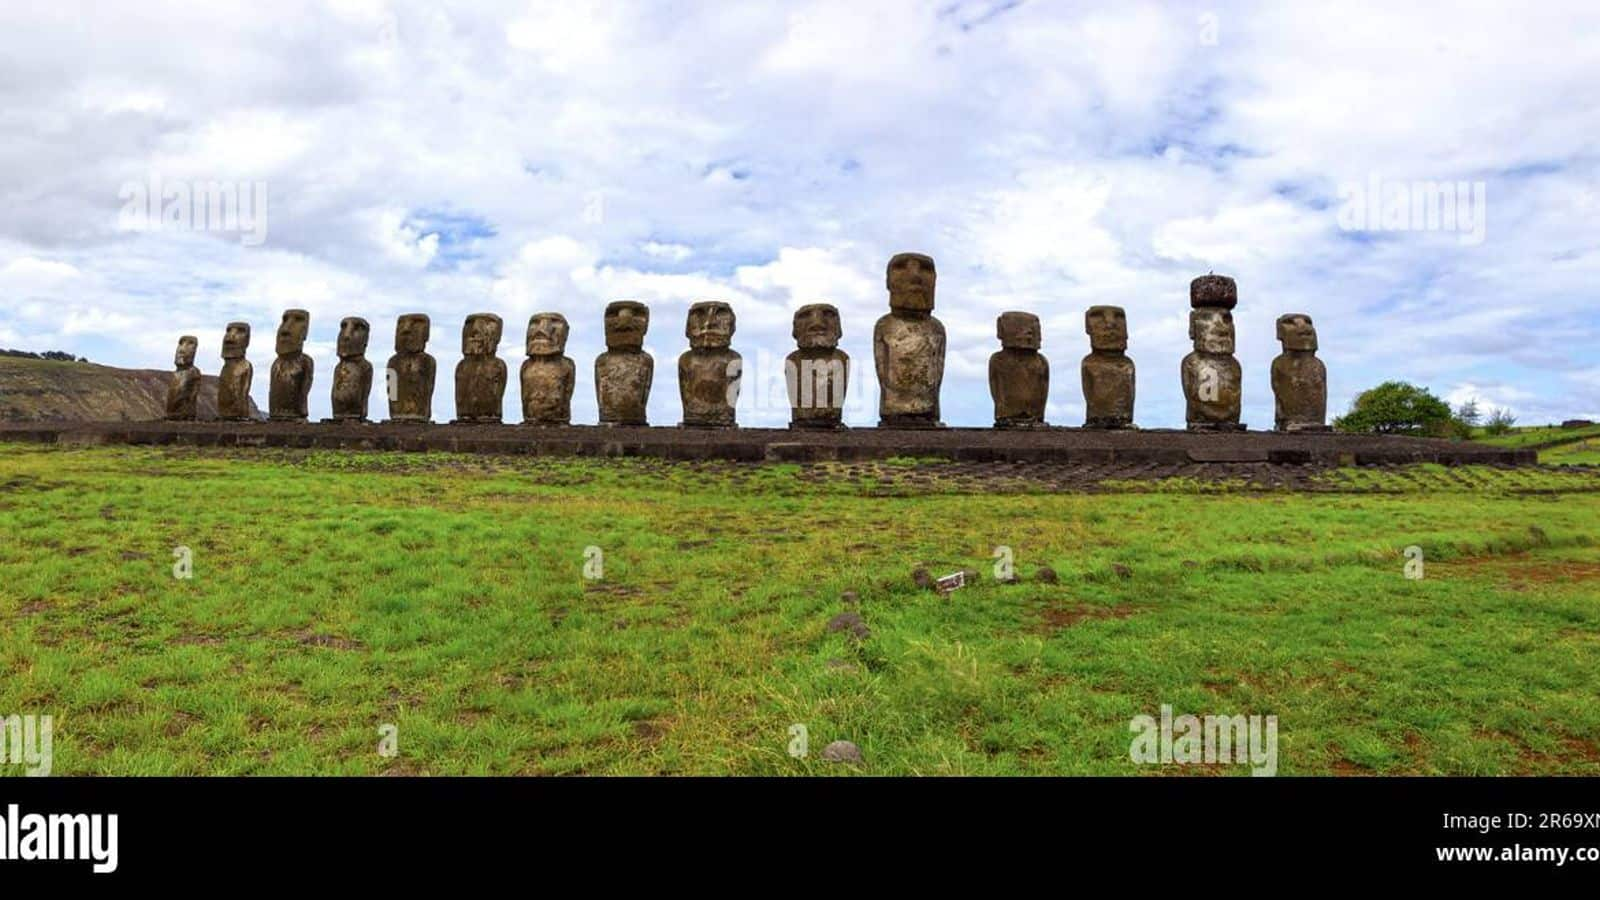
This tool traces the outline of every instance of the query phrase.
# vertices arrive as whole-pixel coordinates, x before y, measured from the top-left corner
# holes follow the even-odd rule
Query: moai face
[[[1123,352],[1127,350],[1128,338],[1125,312],[1121,307],[1111,306],[1092,306],[1086,313],[1086,329],[1091,341],[1091,348],[1096,351]]]
[[[536,313],[530,318],[526,334],[526,355],[531,356],[555,356],[563,354],[569,331],[569,323],[561,313]]]
[[[1208,308],[1192,310],[1190,318],[1190,337],[1197,351],[1214,354],[1233,354],[1235,347],[1235,333],[1231,312],[1221,309]]]
[[[1277,337],[1285,351],[1314,351],[1318,350],[1317,335],[1311,317],[1304,314],[1287,314],[1277,319]]]
[[[198,345],[197,337],[186,335],[179,338],[174,359],[175,367],[181,369],[191,368],[194,364]]]
[[[1039,350],[1041,343],[1041,330],[1040,321],[1036,315],[1027,312],[1012,311],[1001,314],[997,320],[997,335],[1004,349]]]
[[[430,318],[424,314],[405,314],[398,318],[395,342],[396,353],[420,353],[424,351],[430,336],[431,326]]]
[[[934,308],[935,298],[936,274],[934,262],[931,257],[918,253],[898,253],[887,263],[886,284],[890,294],[891,309],[917,311],[930,311]]]
[[[836,349],[842,334],[842,327],[838,310],[831,304],[811,304],[802,307],[795,312],[793,320],[793,335],[799,349]]]
[[[468,315],[464,323],[462,335],[462,351],[465,356],[493,356],[498,348],[502,334],[502,320],[497,315],[485,313]]]
[[[615,301],[607,305],[604,318],[605,338],[608,350],[641,350],[649,322],[649,310],[644,304],[636,301]]]
[[[250,343],[251,328],[248,323],[240,322],[231,322],[226,327],[223,341],[222,358],[227,359],[243,359]]]
[[[686,335],[693,349],[725,349],[730,346],[735,327],[735,315],[730,305],[720,301],[703,301],[692,304],[688,312],[686,324]]]
[[[364,318],[348,317],[341,321],[337,347],[338,356],[343,359],[351,359],[363,356],[366,352],[370,334],[370,325]]]
[[[301,354],[309,327],[309,312],[298,309],[291,309],[284,312],[276,338],[276,354],[281,355]]]

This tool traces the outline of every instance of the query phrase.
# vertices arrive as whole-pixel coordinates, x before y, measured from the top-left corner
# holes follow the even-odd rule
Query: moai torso
[[[988,371],[989,385],[994,405],[995,428],[1044,426],[1049,384],[1049,368],[1047,359],[1039,352],[1041,330],[1038,317],[1026,312],[1005,312],[997,320],[997,333],[1003,348],[990,357]]]
[[[1325,365],[1316,357],[1317,337],[1311,318],[1303,314],[1291,314],[1280,317],[1277,324],[1278,337],[1285,351],[1272,362],[1271,379],[1275,402],[1275,424],[1278,431],[1298,432],[1330,430],[1326,423],[1327,380]]]
[[[647,424],[647,403],[653,380],[653,358],[641,348],[648,327],[649,311],[644,304],[633,301],[617,301],[608,305],[605,314],[605,337],[608,349],[597,357],[595,363],[595,380],[600,424],[642,426]]]
[[[1191,284],[1190,336],[1196,349],[1182,360],[1181,376],[1186,402],[1186,419],[1190,431],[1236,431],[1245,429],[1239,421],[1242,401],[1242,369],[1234,356],[1235,334],[1231,310],[1238,300],[1234,280],[1225,276],[1208,275],[1195,279]]]
[[[880,385],[880,427],[944,427],[939,420],[940,398],[946,343],[945,328],[933,315],[936,277],[933,261],[923,254],[901,253],[891,258],[886,275],[891,311],[875,323],[873,339],[875,365]]]
[[[469,316],[464,324],[462,343],[464,357],[455,370],[456,424],[500,424],[508,370],[503,360],[494,355],[499,343],[503,327],[501,319],[493,314],[482,313]]]
[[[269,418],[273,421],[304,421],[308,415],[308,399],[314,373],[314,364],[311,358],[302,352],[309,326],[309,314],[303,310],[288,310],[284,314],[277,336],[277,357],[271,368],[269,391]]]
[[[692,348],[679,356],[678,375],[684,427],[733,427],[736,422],[735,406],[739,392],[742,363],[741,355],[729,348],[735,328],[735,316],[729,304],[715,301],[693,303],[688,312],[685,331]]]
[[[235,322],[227,325],[223,345],[224,364],[219,375],[218,398],[218,417],[225,420],[242,421],[251,420],[250,395],[253,377],[253,367],[245,356],[250,339],[250,327],[247,323]]]
[[[389,399],[389,418],[391,422],[410,423],[426,423],[431,421],[431,403],[436,377],[436,360],[424,351],[432,329],[428,316],[421,314],[406,314],[398,319],[395,345],[396,353],[387,362],[386,387]]]
[[[847,392],[850,359],[837,345],[843,333],[838,310],[830,304],[809,304],[796,311],[793,321],[793,336],[799,347],[785,358],[785,373],[791,411],[790,428],[842,428],[842,409]]]
[[[341,321],[338,349],[340,360],[334,371],[331,395],[332,421],[367,421],[369,400],[373,378],[373,367],[365,357],[370,329],[366,320],[354,316]]]
[[[194,364],[197,347],[197,338],[185,335],[180,339],[175,356],[175,369],[166,398],[164,415],[167,420],[184,421],[198,419],[198,399],[202,376],[200,371]]]
[[[1086,410],[1085,428],[1119,429],[1131,428],[1133,424],[1136,382],[1136,373],[1133,361],[1126,355],[1127,335],[1125,312],[1120,307],[1094,306],[1086,312],[1086,329],[1091,341],[1091,352],[1081,362],[1081,378]]]
[[[524,423],[535,425],[568,425],[571,419],[571,401],[575,384],[575,364],[563,354],[569,328],[566,318],[556,313],[538,313],[530,319],[527,335],[527,358],[519,372]]]

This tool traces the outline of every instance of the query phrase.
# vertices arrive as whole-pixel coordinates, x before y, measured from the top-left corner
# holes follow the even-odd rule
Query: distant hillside
[[[94,364],[0,356],[0,421],[34,421],[54,419],[81,421],[146,421],[163,417],[166,395],[172,372],[157,370],[129,370]],[[200,418],[204,419],[216,416],[217,380],[214,373],[204,376],[199,401]],[[259,413],[252,401],[252,411]]]

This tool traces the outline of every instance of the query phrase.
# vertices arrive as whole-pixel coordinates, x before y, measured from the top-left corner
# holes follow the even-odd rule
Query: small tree
[[[1349,413],[1334,420],[1334,428],[1344,432],[1389,434],[1427,434],[1442,435],[1450,433],[1453,416],[1449,405],[1426,389],[1403,382],[1390,381],[1357,395]]]
[[[1497,408],[1490,416],[1485,427],[1486,433],[1490,435],[1502,435],[1510,432],[1516,421],[1516,417],[1506,408]]]
[[[1469,400],[1460,407],[1457,413],[1457,418],[1470,428],[1475,428],[1480,424],[1481,414],[1477,400],[1474,398]]]

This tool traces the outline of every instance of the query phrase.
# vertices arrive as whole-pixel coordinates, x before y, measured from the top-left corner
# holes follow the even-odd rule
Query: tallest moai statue
[[[303,422],[308,418],[308,398],[314,371],[313,359],[303,352],[309,328],[309,313],[302,309],[291,309],[284,312],[276,338],[277,357],[271,368],[269,390],[269,417],[272,421]]]
[[[935,299],[936,273],[933,258],[919,253],[898,253],[888,263],[886,278],[891,311],[876,322],[873,338],[875,365],[880,385],[880,427],[940,428],[940,396],[947,336],[942,322],[932,316]]]
[[[1235,356],[1235,334],[1231,310],[1237,305],[1237,291],[1234,279],[1209,273],[1191,281],[1190,337],[1195,350],[1182,360],[1181,374],[1186,403],[1187,428],[1191,431],[1241,431],[1246,429],[1239,421],[1242,397],[1242,370]]]

